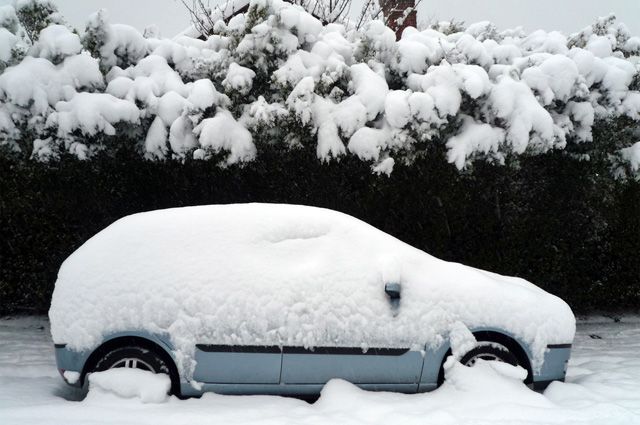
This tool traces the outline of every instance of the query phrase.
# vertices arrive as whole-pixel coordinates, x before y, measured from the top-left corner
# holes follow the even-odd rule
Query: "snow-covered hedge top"
[[[487,21],[459,29],[445,22],[421,32],[409,27],[397,43],[393,31],[378,21],[370,22],[360,33],[336,24],[324,25],[300,7],[280,0],[251,0],[249,12],[217,24],[207,41],[182,35],[172,39],[145,38],[133,28],[109,23],[105,10],[91,16],[82,40],[85,51],[80,52],[79,37],[60,24],[44,28],[24,59],[4,60],[23,42],[11,32],[12,24],[0,29],[0,59],[10,65],[0,76],[0,137],[7,148],[47,161],[68,150],[83,159],[109,147],[109,137],[128,138],[146,158],[215,158],[225,165],[253,160],[262,144],[283,144],[294,147],[302,143],[316,143],[318,159],[325,161],[351,154],[371,163],[375,172],[390,173],[396,160],[408,161],[428,143],[445,142],[448,161],[461,169],[477,158],[503,162],[507,155],[534,154],[591,142],[594,120],[623,117],[640,121],[639,65],[640,38],[631,36],[625,26],[608,17],[569,37],[557,32],[536,31],[528,35],[519,29],[500,32]],[[604,149],[623,163],[628,163],[627,146],[607,145],[592,150]]]
[[[106,334],[133,329],[170,334],[182,371],[191,372],[195,343],[293,346],[410,347],[417,351],[441,343],[458,320],[470,327],[489,326],[507,330],[532,346],[535,367],[539,366],[547,344],[571,342],[576,328],[570,308],[562,300],[519,278],[506,277],[434,258],[350,216],[320,208],[272,204],[237,204],[161,210],[124,217],[90,239],[64,262],[59,272],[49,314],[53,341],[77,350],[94,348]],[[384,291],[385,283],[400,282],[402,293],[397,316]]]

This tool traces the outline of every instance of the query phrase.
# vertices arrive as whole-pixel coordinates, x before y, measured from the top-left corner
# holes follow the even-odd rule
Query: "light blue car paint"
[[[437,387],[439,373],[442,362],[444,359],[446,354],[450,348],[449,342],[446,342],[437,347],[433,348],[425,347],[424,358],[421,377],[419,383],[418,392],[425,392],[433,390]]]
[[[196,345],[195,358],[197,364],[193,377],[195,381],[199,382],[223,384],[280,384],[282,357],[280,349],[273,353],[265,352],[205,351]]]
[[[254,394],[307,395],[318,394],[326,382],[332,378],[343,378],[366,390],[391,391],[410,393],[430,391],[436,388],[441,364],[450,347],[447,341],[436,348],[425,347],[424,352],[403,350],[394,352],[374,351],[360,354],[352,349],[339,348],[335,349],[324,348],[336,354],[325,354],[321,348],[314,351],[293,347],[258,347],[254,350],[243,348],[242,352],[233,351],[232,347],[197,345],[195,358],[197,363],[194,373],[194,380],[202,384],[201,389],[196,389],[181,376],[180,388],[183,396],[196,396],[208,391],[226,394]],[[569,343],[549,347],[545,354],[543,366],[533,374],[534,388],[544,388],[551,380],[564,380],[570,352]],[[70,371],[85,373],[85,365],[93,350],[77,352],[57,343],[55,350],[57,364],[61,372]],[[171,343],[167,335],[152,334],[144,331],[131,331],[111,334],[103,339],[103,343],[121,337],[134,337],[143,338],[156,344],[175,360]],[[527,345],[503,330],[488,328],[474,328],[472,332],[489,331],[496,332],[510,337],[516,341],[531,359],[531,352]],[[81,385],[79,380],[75,385]]]
[[[553,346],[549,346],[544,356],[544,362],[541,369],[534,377],[534,382],[545,383],[555,380],[564,380],[566,376],[567,365],[570,357],[571,347],[564,343],[563,345],[555,348]]]
[[[57,367],[61,374],[67,371],[82,373],[83,367],[91,352],[87,351],[77,351],[69,349],[63,344],[55,344],[55,354]],[[77,382],[77,386],[81,383]],[[71,384],[76,386],[76,383]]]
[[[398,350],[403,353],[393,354],[376,354],[376,349],[371,349],[365,353],[360,349],[355,349],[353,354],[326,354],[321,352],[317,353],[310,351],[306,353],[289,352],[285,349],[283,354],[281,383],[286,385],[293,384],[323,384],[333,378],[341,378],[357,385],[394,383],[393,384],[413,385],[413,392],[417,391],[423,360],[422,354],[416,351]]]
[[[181,387],[181,394],[187,397],[198,396],[205,392],[214,392],[219,394],[232,395],[244,395],[248,394],[257,395],[274,395],[309,396],[318,395],[324,386],[324,384],[299,384],[281,385],[237,384],[203,384],[201,390],[195,390],[191,385],[183,383]],[[383,391],[407,393],[416,393],[416,384],[359,384],[356,386],[369,391]]]

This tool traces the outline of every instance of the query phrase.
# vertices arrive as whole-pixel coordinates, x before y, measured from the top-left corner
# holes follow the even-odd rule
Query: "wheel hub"
[[[153,367],[148,363],[138,358],[131,357],[127,357],[119,360],[112,365],[109,369],[118,368],[135,368],[152,372],[156,373]]]

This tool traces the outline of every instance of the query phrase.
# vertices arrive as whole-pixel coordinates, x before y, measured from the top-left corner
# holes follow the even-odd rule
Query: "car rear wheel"
[[[103,371],[115,368],[135,368],[152,372],[153,373],[161,373],[170,374],[170,369],[164,360],[151,350],[142,347],[134,346],[127,346],[114,349],[106,354],[97,361],[93,371]]]
[[[168,375],[172,383],[170,393],[179,396],[179,387],[175,376],[172,376],[171,370],[164,358],[148,348],[137,346],[124,346],[112,350],[103,355],[96,363],[90,372],[98,372],[116,368],[133,368],[148,371],[156,374],[160,373]]]

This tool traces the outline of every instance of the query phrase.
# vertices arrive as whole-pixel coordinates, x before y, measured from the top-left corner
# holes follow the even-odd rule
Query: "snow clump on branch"
[[[324,25],[301,7],[281,0],[252,0],[247,13],[214,24],[213,34],[204,39],[190,37],[192,30],[172,39],[156,39],[157,30],[144,36],[132,27],[111,23],[105,10],[91,16],[81,39],[55,18],[30,43],[10,7],[0,13],[0,74],[0,139],[5,152],[47,161],[67,151],[86,159],[115,145],[107,139],[124,140],[147,159],[216,159],[223,166],[250,162],[260,155],[260,148],[280,144],[290,149],[311,146],[320,161],[333,161],[350,154],[370,163],[373,172],[391,174],[394,164],[407,163],[428,149],[441,148],[446,160],[461,170],[481,159],[503,164],[511,157],[540,154],[555,149],[574,151],[614,149],[606,154],[627,162],[631,174],[638,173],[636,149],[622,144],[597,146],[592,131],[599,120],[624,119],[640,122],[640,41],[612,16],[598,19],[595,24],[571,36],[539,30],[526,35],[521,29],[501,31],[487,21],[464,28],[443,23],[421,31],[409,27],[397,43],[393,31],[374,20],[358,31],[336,24]],[[12,51],[19,42],[28,46],[24,58],[11,63]]]

